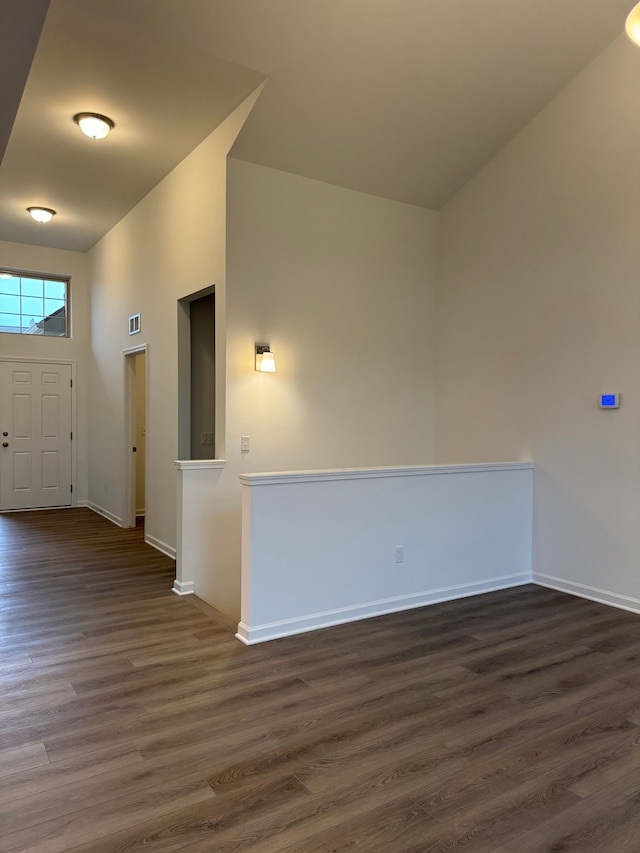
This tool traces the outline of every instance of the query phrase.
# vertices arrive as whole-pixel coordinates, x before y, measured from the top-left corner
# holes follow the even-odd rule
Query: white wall
[[[239,618],[241,510],[238,476],[241,472],[309,468],[427,463],[433,459],[434,266],[437,216],[434,212],[358,193],[243,162],[230,160],[228,186],[227,321],[227,379],[226,468],[211,480],[218,504],[209,528],[211,561],[194,580],[198,594],[233,618]],[[255,373],[254,343],[269,343],[276,355],[276,375]],[[240,435],[251,436],[251,453],[240,455]]]
[[[217,339],[217,411],[222,418],[224,411],[225,198],[226,192],[226,156],[258,93],[250,97],[95,246],[90,255],[92,279],[92,346],[94,365],[91,386],[89,500],[115,520],[123,518],[125,457],[124,404],[124,348],[147,341],[148,389],[147,430],[147,454],[146,535],[170,553],[175,547],[176,515],[176,475],[174,464],[177,454],[177,299],[212,285],[216,285],[216,303],[221,326]],[[127,317],[141,312],[141,334],[128,337]]]
[[[640,274],[640,51],[622,35],[442,210],[439,279],[437,461],[457,462],[529,457],[536,461],[535,569],[540,580],[620,604],[640,606],[640,432]],[[600,411],[596,403],[599,392],[620,391],[625,399],[620,411]]]
[[[239,161],[229,160],[228,209],[228,418],[229,450],[236,451],[242,434],[251,435],[251,452],[240,460],[242,471],[423,463],[433,459],[434,404],[434,274],[437,213],[371,196]],[[267,376],[254,371],[254,343],[268,343],[276,354],[277,374]]]
[[[242,617],[237,637],[249,644],[362,618],[531,582],[533,469],[532,463],[505,463],[493,465],[429,466],[255,475],[243,476],[243,562]]]
[[[49,360],[56,359],[76,361],[76,384],[74,390],[76,409],[76,431],[74,436],[77,467],[73,493],[77,502],[87,501],[87,390],[89,366],[89,280],[87,255],[83,253],[0,241],[0,266],[25,272],[47,273],[71,277],[71,314],[72,334],[70,338],[1,334],[0,339],[0,356],[18,360],[24,358]]]

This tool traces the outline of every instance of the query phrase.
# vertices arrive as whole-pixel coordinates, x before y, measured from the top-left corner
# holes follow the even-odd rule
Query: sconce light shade
[[[636,44],[640,46],[640,3],[638,3],[631,11],[627,18],[625,26],[626,32],[630,39]]]
[[[76,114],[73,118],[74,122],[78,125],[83,134],[92,139],[101,139],[106,137],[115,125],[113,121],[106,116],[100,114],[84,112]]]
[[[26,209],[35,221],[41,223],[46,223],[51,221],[56,214],[56,211],[52,209],[43,207],[32,206]]]
[[[265,345],[256,345],[256,356],[255,367],[256,371],[276,373],[276,370],[274,354],[270,350],[269,346]]]

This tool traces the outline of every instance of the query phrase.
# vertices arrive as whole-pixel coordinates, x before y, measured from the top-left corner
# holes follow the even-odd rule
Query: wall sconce
[[[276,370],[274,354],[270,351],[270,347],[267,345],[256,345],[255,350],[255,371],[275,373]]]
[[[632,10],[627,17],[625,26],[626,32],[629,37],[635,44],[640,45],[640,3],[638,3]]]

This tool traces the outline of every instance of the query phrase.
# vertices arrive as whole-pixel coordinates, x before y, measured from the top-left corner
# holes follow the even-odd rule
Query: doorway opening
[[[148,385],[147,381],[148,369],[148,348],[146,344],[124,350],[125,362],[125,494],[123,513],[123,527],[133,527],[137,524],[143,524],[147,509],[148,492],[147,485],[147,435]]]
[[[215,287],[208,287],[178,301],[178,454],[181,459],[199,460],[215,458],[216,439],[215,426]]]

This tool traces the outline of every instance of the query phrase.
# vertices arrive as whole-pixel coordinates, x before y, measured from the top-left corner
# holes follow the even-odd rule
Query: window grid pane
[[[44,284],[42,279],[21,277],[21,295],[29,297],[38,297],[42,298]]]
[[[0,294],[5,295],[7,294],[20,296],[20,277],[2,275],[0,278]]]
[[[29,334],[64,337],[68,336],[67,319],[68,313],[67,304],[69,289],[68,281],[46,279],[42,276],[23,276],[7,274],[0,276],[0,333]]]
[[[20,299],[19,295],[0,293],[0,312],[4,313],[19,314],[20,312]]]
[[[44,302],[44,315],[48,316],[56,312],[67,313],[64,311],[65,307],[65,302],[57,299],[50,299],[45,297]]]
[[[45,298],[60,300],[64,301],[66,298],[66,282],[60,281],[44,281],[44,292]]]
[[[21,313],[24,315],[38,316],[41,318],[44,314],[44,302],[42,297],[38,298],[27,296],[21,296]]]
[[[0,315],[0,331],[6,331],[16,333],[21,333],[21,319],[19,314],[11,314],[2,312]]]

